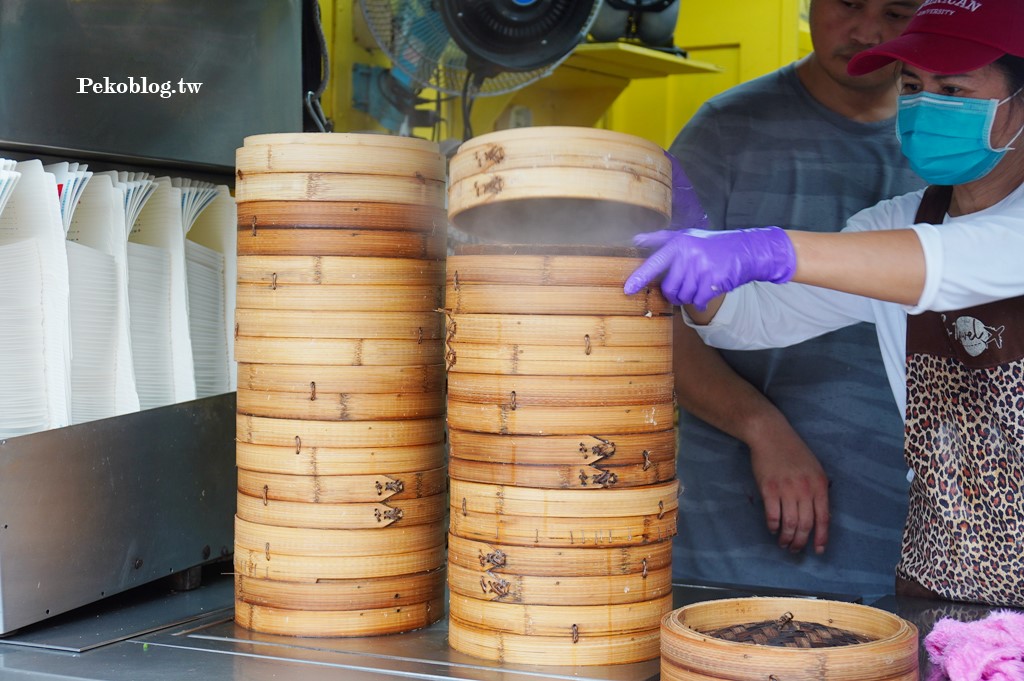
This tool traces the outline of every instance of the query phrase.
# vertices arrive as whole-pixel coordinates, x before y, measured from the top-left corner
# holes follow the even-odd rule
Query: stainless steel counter
[[[424,630],[393,636],[353,639],[308,639],[254,634],[232,623],[233,582],[230,576],[207,568],[201,588],[176,594],[161,584],[149,585],[14,633],[0,641],[0,678],[33,681],[68,679],[103,681],[203,678],[266,681],[273,679],[380,681],[387,679],[475,679],[481,681],[539,681],[544,678],[579,681],[652,681],[659,678],[659,660],[629,665],[594,667],[499,665],[457,653],[447,646],[447,625],[444,620]],[[990,609],[981,607],[886,598],[875,605],[918,623],[923,637],[937,618],[946,615],[967,619],[983,617]],[[674,590],[675,607],[703,600],[754,595],[753,591],[707,586],[677,585]],[[922,678],[928,678],[927,660],[922,656]],[[222,563],[214,568],[231,569]]]

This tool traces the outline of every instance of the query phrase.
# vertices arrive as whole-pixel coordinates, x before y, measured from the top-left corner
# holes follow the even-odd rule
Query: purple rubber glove
[[[636,235],[632,242],[639,247],[657,249],[626,281],[624,290],[627,295],[635,294],[663,273],[661,289],[667,300],[675,305],[692,304],[702,311],[713,298],[752,281],[784,283],[791,279],[796,269],[796,258],[792,243],[784,230],[777,227],[718,231],[686,229],[680,231],[664,230]]]
[[[686,174],[677,158],[665,150],[665,156],[671,161],[672,179],[672,204],[671,227],[676,230],[687,228],[705,229],[709,227],[707,214],[701,204],[692,183]]]

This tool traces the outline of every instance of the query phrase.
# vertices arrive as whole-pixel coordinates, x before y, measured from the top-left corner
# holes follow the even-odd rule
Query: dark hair
[[[1024,87],[1024,57],[1017,56],[1009,54],[1005,55],[993,63],[1006,77],[1008,82],[1010,95]]]

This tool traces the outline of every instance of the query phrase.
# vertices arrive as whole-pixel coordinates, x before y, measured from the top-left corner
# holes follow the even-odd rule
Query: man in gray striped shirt
[[[887,382],[873,329],[864,323],[787,349],[720,353],[704,345],[691,329],[676,325],[676,388],[681,408],[679,474],[684,486],[673,558],[675,580],[740,584],[861,595],[867,600],[892,591],[907,498],[906,468],[903,462],[903,425]],[[837,231],[858,210],[923,186],[905,162],[895,136],[896,70],[888,69],[857,79],[845,74],[851,55],[899,35],[921,0],[811,0],[809,16],[814,52],[798,62],[718,95],[704,104],[670,147],[692,180],[713,228],[734,229],[770,224],[804,230]]]

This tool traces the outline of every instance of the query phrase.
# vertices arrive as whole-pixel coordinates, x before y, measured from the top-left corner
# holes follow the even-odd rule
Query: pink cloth
[[[983,620],[965,623],[949,618],[939,620],[925,640],[925,646],[932,662],[937,668],[930,678],[934,680],[942,677],[942,672],[952,681],[1024,681],[1024,614],[1010,611],[996,611]]]

